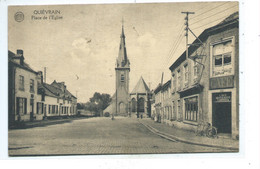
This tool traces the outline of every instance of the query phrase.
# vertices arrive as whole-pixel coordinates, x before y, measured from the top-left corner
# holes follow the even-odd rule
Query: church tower
[[[124,28],[123,24],[122,27],[122,32],[120,37],[120,41],[119,52],[116,62],[115,72],[116,74],[116,91],[115,95],[116,109],[116,115],[127,115],[129,107],[129,77],[130,67],[130,63],[127,56],[125,41]]]

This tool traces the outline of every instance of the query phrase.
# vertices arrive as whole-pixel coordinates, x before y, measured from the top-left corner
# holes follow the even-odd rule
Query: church
[[[120,38],[119,52],[116,60],[115,73],[115,84],[116,90],[112,97],[112,101],[108,107],[103,111],[103,114],[107,113],[112,114],[116,116],[129,116],[132,112],[137,117],[141,116],[148,117],[150,113],[149,114],[150,109],[149,104],[149,99],[151,95],[150,89],[148,87],[144,81],[142,77],[141,78],[134,89],[133,92],[129,93],[129,80],[130,66],[130,62],[127,56],[124,29],[124,25],[122,25],[122,32]],[[142,94],[143,96],[144,97],[140,97],[139,101],[135,102],[135,99],[138,99]],[[137,93],[140,92],[142,93]]]

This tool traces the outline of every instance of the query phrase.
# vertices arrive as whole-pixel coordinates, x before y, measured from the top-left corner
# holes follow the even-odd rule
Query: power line
[[[164,63],[163,61],[163,66],[165,66],[165,65],[171,56],[171,55],[175,48],[182,35],[183,31],[184,25],[183,25],[180,30],[179,32],[180,32],[178,37],[177,35],[177,38],[174,44],[170,50],[168,54],[168,56],[166,60],[165,61]]]
[[[174,50],[171,55],[171,56],[168,60],[164,65],[163,68],[167,66],[168,63],[172,58],[175,54],[184,37],[182,33],[180,37],[180,38]]]
[[[194,24],[206,19],[210,18],[210,17],[214,16],[219,13],[226,11],[234,7],[237,7],[237,5],[233,6],[232,6],[223,10],[213,14],[214,15],[207,16],[209,17],[202,18],[202,19],[190,24],[190,25],[194,25]]]
[[[194,30],[202,27],[215,22],[222,19],[226,18],[226,16],[220,18],[213,20],[215,21],[209,22],[207,23],[198,27],[192,29]]]
[[[212,10],[222,6],[225,4],[229,3],[230,2],[226,2],[222,4],[221,4],[206,11],[200,14],[195,16],[189,20],[192,20],[197,17],[202,15],[203,14],[208,13],[206,12],[212,11]]]

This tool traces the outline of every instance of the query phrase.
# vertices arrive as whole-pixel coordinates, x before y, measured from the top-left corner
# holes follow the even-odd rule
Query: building
[[[141,77],[136,85],[130,94],[131,102],[130,106],[131,108],[130,112],[136,115],[137,118],[141,117],[151,117],[151,104],[150,100],[152,96],[152,94],[149,88],[142,77]]]
[[[25,60],[22,50],[17,50],[17,54],[12,53],[14,52],[8,51],[8,103],[9,121],[9,125],[13,125],[14,121],[27,121],[40,120],[43,116],[35,114],[36,110],[37,93],[37,86],[38,88],[37,81],[38,73],[31,68],[24,60]]]
[[[172,121],[173,116],[172,115],[172,106],[171,99],[172,101],[171,96],[171,80],[169,80],[164,84],[162,85],[161,89],[160,93],[161,91],[161,117],[162,117],[161,121],[165,123],[169,123],[167,122]],[[171,124],[170,122],[169,124]]]
[[[124,29],[123,24],[122,26],[122,32],[120,37],[121,39],[119,49],[119,53],[116,62],[115,72],[116,78],[116,89],[115,93],[112,97],[112,101],[111,104],[102,112],[108,112],[111,114],[127,116],[129,109],[129,82],[130,63],[127,56],[125,40]]]
[[[154,99],[155,97],[154,103],[155,101],[154,106],[155,111],[154,116],[154,121],[161,122],[162,115],[161,111],[162,113],[162,95],[161,90],[162,86],[160,82],[157,87],[154,90]]]
[[[37,72],[30,68],[30,66],[24,61],[25,59],[22,50],[17,50],[17,55],[10,51],[8,51],[8,97],[9,126],[12,126],[15,122],[24,121],[42,120],[48,117],[55,116],[69,116],[76,115],[77,111],[77,98],[68,91],[64,82],[58,83],[55,81],[51,84],[43,83],[43,76],[41,71]]]
[[[44,104],[43,113],[45,118],[57,117],[64,116],[73,116],[77,114],[77,98],[68,91],[66,86],[64,82],[56,82],[56,80],[54,80],[51,84],[43,83],[39,84],[41,90],[40,91],[41,96],[42,94],[43,102],[39,102],[39,104]]]
[[[171,81],[172,105],[172,115],[173,119],[172,124],[178,127],[192,130],[196,130],[197,125],[202,122],[209,122],[218,129],[218,133],[232,136],[232,138],[237,138],[239,131],[239,22],[238,11],[225,19],[220,23],[203,31],[195,41],[189,46],[188,50],[189,58],[186,57],[186,50],[170,67],[172,77]],[[202,41],[201,45],[198,39]]]

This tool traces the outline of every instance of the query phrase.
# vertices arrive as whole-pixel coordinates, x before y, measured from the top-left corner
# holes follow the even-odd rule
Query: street
[[[200,146],[178,142],[173,142],[162,138],[149,131],[146,127],[139,123],[137,119],[124,117],[117,117],[113,120],[103,117],[96,117],[87,119],[75,120],[70,123],[59,124],[42,127],[39,127],[24,129],[9,130],[9,155],[53,155],[93,154],[134,154],[145,153],[143,154],[152,153],[177,153],[200,152],[218,152],[229,151],[216,148]]]

